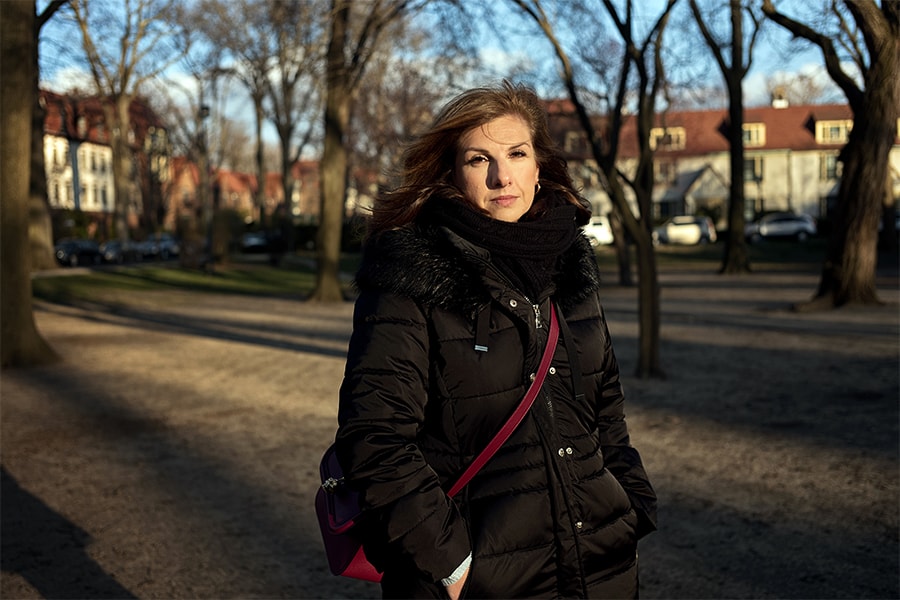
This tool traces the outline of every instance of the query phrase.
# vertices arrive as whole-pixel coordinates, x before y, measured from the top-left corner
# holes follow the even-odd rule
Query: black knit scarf
[[[550,284],[556,272],[557,260],[573,243],[577,235],[576,210],[574,206],[566,204],[548,209],[538,220],[512,223],[496,220],[478,211],[461,201],[432,199],[428,208],[433,217],[466,240],[489,251],[494,264],[516,287],[532,300],[536,300]]]

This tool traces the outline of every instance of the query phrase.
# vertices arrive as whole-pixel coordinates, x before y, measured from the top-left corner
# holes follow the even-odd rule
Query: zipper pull
[[[541,319],[540,306],[537,304],[531,304],[535,314],[536,329],[540,329],[543,327]]]

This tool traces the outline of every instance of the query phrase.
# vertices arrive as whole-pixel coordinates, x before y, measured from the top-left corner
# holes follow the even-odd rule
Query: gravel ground
[[[2,481],[2,569],[0,596],[7,598],[377,598],[378,587],[329,575],[323,555],[312,505],[319,456],[332,438],[352,305],[315,306],[295,300],[168,292],[112,296],[102,304],[72,306],[38,303],[37,327],[65,361],[52,367],[5,371],[0,382]],[[692,270],[663,273],[662,359],[666,380],[633,379],[637,349],[636,290],[609,287],[604,301],[625,379],[633,441],[642,453],[660,498],[660,530],[641,543],[643,598],[899,598],[898,582],[898,465],[900,297],[896,269],[878,281],[885,306],[823,313],[791,313],[788,305],[808,299],[818,280],[814,272],[766,272],[737,278]]]

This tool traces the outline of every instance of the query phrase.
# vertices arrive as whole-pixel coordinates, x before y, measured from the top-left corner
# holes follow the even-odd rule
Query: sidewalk
[[[56,366],[4,372],[0,381],[2,417],[2,597],[275,598],[380,598],[378,587],[331,576],[324,561],[312,506],[319,457],[334,435],[337,395],[351,323],[352,304],[321,306],[288,300],[168,292],[133,296],[126,305],[72,307],[37,303],[37,328],[66,360]],[[737,278],[685,273],[663,277],[663,361],[669,376],[665,381],[637,381],[632,376],[637,344],[635,289],[609,288],[604,302],[623,371],[634,443],[641,451],[661,498],[661,530],[641,544],[643,597],[898,597],[898,543],[898,292],[894,281],[883,290],[889,306],[833,313],[796,315],[782,310],[789,303],[806,299],[816,278],[786,273]]]

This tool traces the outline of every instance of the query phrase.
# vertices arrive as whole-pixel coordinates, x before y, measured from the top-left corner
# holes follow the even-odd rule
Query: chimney
[[[772,92],[771,101],[772,107],[778,109],[787,108],[789,104],[784,87],[782,86],[776,86]]]

